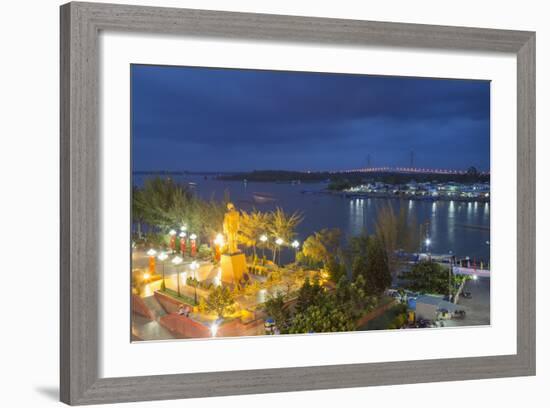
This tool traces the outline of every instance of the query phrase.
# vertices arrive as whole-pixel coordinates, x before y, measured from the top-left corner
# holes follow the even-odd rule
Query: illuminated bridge
[[[335,173],[408,173],[427,174],[458,175],[463,174],[467,174],[467,170],[443,169],[418,168],[414,167],[389,167],[372,167],[360,168],[345,170],[335,171]],[[477,174],[484,175],[488,175],[488,172],[480,172]]]

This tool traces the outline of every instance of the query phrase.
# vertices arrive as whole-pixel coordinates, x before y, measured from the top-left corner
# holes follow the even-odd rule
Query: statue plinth
[[[222,254],[220,262],[221,270],[221,279],[223,283],[230,284],[237,284],[243,277],[246,272],[246,259],[244,254],[240,252],[237,252],[232,254]]]

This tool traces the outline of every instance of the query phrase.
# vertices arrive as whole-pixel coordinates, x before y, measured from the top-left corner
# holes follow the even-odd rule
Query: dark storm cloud
[[[489,169],[489,82],[475,81],[264,71],[150,66],[134,65],[132,69],[132,118],[134,169],[245,170],[266,168],[309,169],[341,169],[365,165],[365,158],[369,153],[373,165],[408,165],[409,151],[414,150],[417,165],[427,167],[463,168],[472,165],[485,169]]]

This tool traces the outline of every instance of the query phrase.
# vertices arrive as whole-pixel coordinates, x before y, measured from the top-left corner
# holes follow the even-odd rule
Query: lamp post
[[[167,253],[163,251],[158,255],[158,259],[161,261],[162,265],[162,285],[164,289],[166,288],[165,281],[165,262],[164,262],[168,257]]]
[[[298,242],[300,241],[294,240],[291,245],[294,248],[295,252],[295,263],[297,259],[297,254],[300,243]]]
[[[197,303],[197,284],[198,282],[196,278],[196,270],[197,270],[199,266],[197,262],[195,261],[193,261],[190,265],[190,267],[193,273],[194,285],[194,301],[196,305]]]
[[[177,256],[175,256],[171,261],[176,268],[181,264],[183,260],[181,257]],[[181,296],[180,287],[180,272],[181,272],[178,268],[177,270],[177,288],[178,296]]]
[[[216,321],[212,323],[210,327],[210,330],[212,337],[216,337],[219,326],[219,323]]]
[[[155,274],[155,257],[157,253],[157,251],[156,250],[151,248],[151,249],[148,250],[146,254],[148,255],[149,259],[149,274],[151,275]]]
[[[425,240],[426,252],[428,253],[428,257],[431,262],[430,246],[431,244],[431,240],[428,236]]]
[[[221,258],[221,250],[224,244],[224,238],[222,234],[220,232],[216,237],[214,241],[215,249],[215,260],[219,262]]]
[[[191,245],[191,256],[194,257],[196,256],[197,252],[196,243],[197,235],[193,233],[193,234],[190,235]]]
[[[183,257],[185,256],[186,248],[186,237],[187,235],[185,231],[181,231],[179,234],[180,242],[180,251]]]
[[[265,258],[265,246],[268,239],[267,235],[263,234],[259,238],[262,244],[262,257]]]
[[[173,229],[171,229],[168,234],[170,238],[169,245],[173,255],[174,252],[175,253],[176,240],[176,236],[177,232]]]
[[[281,238],[277,238],[275,241],[275,242],[277,245],[277,251],[275,255],[276,255],[278,251],[279,254],[279,263],[280,261],[280,247],[284,242],[285,241]],[[275,257],[276,259],[276,256]]]

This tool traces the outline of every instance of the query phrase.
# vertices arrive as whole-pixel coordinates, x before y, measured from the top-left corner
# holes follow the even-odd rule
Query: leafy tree
[[[308,268],[315,269],[319,269],[323,266],[322,262],[317,261],[310,257],[306,256],[303,252],[304,251],[299,251],[296,256],[296,260],[297,264]]]
[[[281,333],[286,332],[290,315],[288,311],[285,307],[285,301],[284,296],[280,291],[277,294],[268,298],[264,305],[264,308],[268,316],[274,319],[275,322]]]
[[[398,219],[391,204],[387,204],[378,210],[376,224],[376,232],[375,234],[385,253],[389,269],[392,274],[396,271],[397,263],[397,258],[395,254],[398,247],[398,231],[399,233]]]
[[[385,251],[382,243],[377,236],[371,236],[368,242],[367,249],[367,267],[363,276],[365,280],[365,285],[369,294],[378,295],[391,285],[392,279],[387,254]]]
[[[410,272],[405,273],[400,276],[401,279],[405,280],[405,284],[408,289],[415,291],[427,293],[447,294],[449,291],[449,272],[447,269],[436,263],[431,261],[423,261],[416,264]]]
[[[337,248],[339,248],[341,239],[341,232],[338,228],[328,229],[325,228],[308,237],[304,242],[302,248],[304,255],[317,262],[321,262],[326,265],[330,260],[334,259]]]
[[[349,247],[348,251],[351,263],[352,276],[355,279],[360,275],[364,274],[367,268],[367,264],[368,260],[367,255],[367,249],[369,240],[369,236],[367,234],[364,230],[360,235],[353,237],[349,240]]]
[[[132,222],[136,225],[138,238],[141,239],[142,237],[142,225],[145,220],[145,213],[142,206],[138,205],[132,205],[131,211],[132,215]],[[132,203],[139,203],[143,200],[140,196],[143,192],[134,185],[132,188]]]
[[[397,252],[399,250],[403,250],[409,252],[414,252],[418,250],[420,242],[420,229],[415,218],[409,216],[402,201],[399,214],[396,214],[391,204],[387,204],[378,210],[376,223],[375,234],[385,253],[387,265],[392,276],[396,274],[400,263]]]
[[[198,250],[198,257],[202,259],[207,259],[212,257],[212,250],[208,245],[204,244],[201,244]]]
[[[334,282],[338,282],[342,277],[346,278],[347,272],[346,267],[344,263],[339,261],[336,257],[331,257],[326,264],[325,267],[329,275],[330,280]]]
[[[336,228],[332,229],[323,229],[308,237],[304,242],[302,249],[303,257],[311,263],[309,264],[317,265],[322,264],[329,274],[330,278],[333,282],[338,282],[341,276],[346,276],[346,269],[341,249],[341,231]]]
[[[338,306],[343,308],[349,312],[353,318],[358,318],[366,311],[372,308],[374,302],[372,297],[368,296],[365,287],[365,282],[363,276],[359,275],[355,281],[351,282],[345,277],[341,278],[338,283],[334,295],[335,299]]]
[[[411,217],[402,202],[401,204],[399,213],[397,217],[397,224],[396,245],[397,249],[407,252],[417,252],[420,246],[421,236],[421,231],[414,214]]]
[[[299,291],[296,306],[296,310],[299,312],[303,312],[309,307],[313,305],[319,305],[323,302],[324,294],[324,288],[320,286],[316,279],[312,284],[309,278],[306,278],[302,286]]]
[[[222,286],[218,286],[212,289],[206,300],[206,309],[211,312],[215,312],[217,314],[218,318],[222,318],[226,315],[232,313],[234,310],[233,306],[235,302],[233,295],[230,289]]]
[[[323,303],[310,306],[306,310],[297,313],[294,317],[292,324],[289,329],[289,333],[333,332],[352,331],[356,329],[356,323],[352,316],[345,309],[336,307],[330,298],[325,298]]]
[[[353,277],[356,279],[361,276],[365,286],[365,290],[368,295],[378,295],[391,285],[392,280],[389,267],[387,255],[381,241],[378,236],[374,235],[369,236],[364,233],[361,236],[355,237],[351,240],[352,268]]]
[[[238,239],[240,243],[247,247],[252,247],[254,256],[256,259],[256,248],[258,244],[259,237],[268,230],[269,220],[269,214],[255,210],[249,212],[241,211],[241,215],[238,235]]]
[[[197,288],[199,287],[200,283],[197,279],[192,277],[193,276],[189,276],[186,281],[186,284],[191,287],[194,288],[194,300],[196,304],[198,300],[197,297]],[[163,282],[164,284],[164,279]]]
[[[143,222],[158,232],[166,233],[169,229],[186,224],[188,231],[193,232],[203,239],[209,239],[220,231],[225,211],[223,203],[202,200],[185,186],[177,183],[171,179],[157,177],[145,181],[143,188],[134,188],[132,196],[132,213],[135,222]]]

